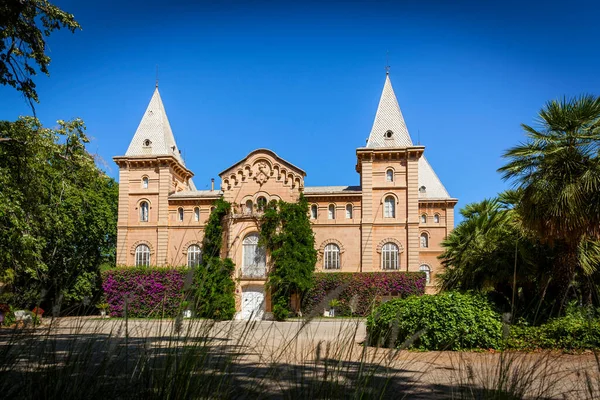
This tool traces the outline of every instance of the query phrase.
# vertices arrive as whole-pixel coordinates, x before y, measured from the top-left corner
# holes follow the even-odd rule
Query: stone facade
[[[256,149],[239,162],[220,173],[220,190],[196,190],[192,179],[193,173],[186,168],[176,144],[157,87],[125,156],[113,158],[120,168],[117,258],[118,265],[194,265],[197,246],[201,244],[205,226],[215,200],[221,197],[233,204],[233,216],[227,220],[225,243],[222,255],[232,258],[235,263],[238,299],[237,304],[240,318],[250,318],[248,310],[261,311],[255,317],[270,311],[270,299],[264,288],[269,259],[253,243],[262,202],[273,200],[296,201],[302,192],[308,200],[319,260],[315,271],[360,272],[391,270],[411,271],[428,270],[431,276],[428,291],[434,291],[434,278],[442,269],[437,256],[443,251],[439,243],[453,230],[455,198],[450,197],[424,156],[425,148],[412,143],[388,75],[367,145],[356,149],[356,170],[360,177],[360,186],[308,187],[304,185],[305,172],[267,149]]]

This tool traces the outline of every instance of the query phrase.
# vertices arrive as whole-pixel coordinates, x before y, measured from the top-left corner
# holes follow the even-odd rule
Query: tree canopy
[[[45,38],[49,37],[53,31],[65,28],[72,32],[81,27],[72,14],[67,13],[46,0],[3,0],[0,4],[0,85],[10,85],[23,94],[33,109],[33,102],[39,102],[38,96],[33,78],[38,71],[49,76],[49,66],[51,59],[46,53],[46,45]]]
[[[547,315],[561,311],[569,300],[599,304],[597,283],[600,279],[600,159],[600,97],[586,95],[575,98],[548,102],[540,112],[537,127],[522,124],[527,140],[504,153],[508,163],[499,169],[504,179],[513,182],[515,190],[504,193],[498,198],[466,206],[461,212],[465,218],[442,244],[446,250],[440,257],[447,270],[441,277],[441,286],[446,289],[481,290],[497,292],[506,298],[513,296],[512,283],[520,295],[537,300],[536,310],[546,307]],[[517,274],[514,278],[515,262]]]
[[[116,235],[118,187],[116,182],[97,167],[94,158],[84,147],[88,141],[83,122],[78,119],[71,121],[59,121],[56,129],[44,128],[36,118],[26,117],[14,122],[0,121],[0,151],[0,251],[0,280],[5,284],[2,295],[13,304],[20,306],[77,302],[93,296],[99,288],[101,264],[114,264]]]

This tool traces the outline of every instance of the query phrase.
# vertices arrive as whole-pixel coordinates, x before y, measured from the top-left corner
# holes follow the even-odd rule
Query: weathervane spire
[[[155,87],[158,88],[158,84],[159,80],[158,75],[158,63],[156,66],[156,76]]]
[[[386,75],[389,75],[390,66],[389,63],[389,51],[390,50],[386,51],[386,64],[385,68],[386,72]]]

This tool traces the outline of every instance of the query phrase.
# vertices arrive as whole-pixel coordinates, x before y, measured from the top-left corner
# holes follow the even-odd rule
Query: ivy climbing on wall
[[[297,203],[290,203],[282,201],[272,201],[268,204],[260,221],[260,244],[271,254],[271,268],[268,276],[267,287],[271,289],[272,310],[276,320],[284,320],[291,312],[291,295],[301,296],[312,287],[314,271],[317,259],[317,252],[314,247],[314,236],[308,215],[308,203],[302,194]]]
[[[223,240],[225,218],[231,212],[231,204],[222,199],[218,199],[206,225],[204,238],[202,244],[202,256],[200,264],[195,273],[195,295],[196,314],[200,317],[222,320],[232,319],[235,314],[235,284],[233,280],[233,276],[235,265],[230,258],[221,258],[221,252]]]

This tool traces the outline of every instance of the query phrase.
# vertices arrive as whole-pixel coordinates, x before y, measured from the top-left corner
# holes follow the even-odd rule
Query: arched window
[[[317,219],[318,213],[318,209],[317,205],[313,204],[311,207],[311,219]]]
[[[428,285],[430,284],[431,270],[429,266],[425,264],[424,264],[419,267],[419,269],[420,271],[425,273],[426,275],[426,284]]]
[[[421,223],[425,224],[426,222],[427,224],[427,216],[426,214],[422,214],[420,220],[421,218]]]
[[[244,277],[253,277],[258,278],[266,276],[266,251],[258,245],[259,237],[258,233],[251,233],[246,236],[243,241],[243,258],[242,273]]]
[[[346,218],[348,219],[352,219],[353,217],[353,208],[352,204],[347,204],[346,207]]]
[[[257,202],[257,210],[260,211],[264,211],[266,207],[267,203],[267,201],[265,197],[261,196],[262,197],[258,197]]]
[[[142,187],[143,189],[147,189],[149,185],[149,180],[147,176],[144,176],[142,179]]]
[[[194,219],[197,223],[199,221],[200,217],[200,211],[199,207],[195,207],[194,210]]]
[[[439,214],[435,214],[434,217],[434,223],[438,223],[440,222],[440,218]]]
[[[215,209],[215,208],[213,205],[210,209],[211,214]]]
[[[384,201],[384,217],[387,218],[395,218],[395,198],[392,196],[387,196]]]
[[[148,202],[144,201],[143,200],[140,204],[140,221],[143,222],[147,222],[149,217],[149,207]]]
[[[335,219],[335,205],[331,204],[330,204],[328,208],[328,219]]]
[[[329,243],[331,244],[326,245],[324,249],[324,269],[340,269],[340,250],[338,246],[333,243]]]
[[[382,269],[387,270],[399,270],[399,250],[398,246],[394,243],[388,242],[382,248]]]
[[[420,238],[420,247],[423,248],[428,248],[428,238],[429,240],[427,233],[421,233]]]
[[[394,180],[394,171],[392,169],[388,169],[386,172],[386,181],[389,182],[393,182]]]
[[[188,268],[189,267],[196,267],[200,264],[201,256],[201,250],[199,245],[195,244],[188,246],[187,255]]]
[[[246,202],[245,213],[248,214],[252,214],[253,209],[253,205],[252,200],[247,200]]]
[[[148,246],[144,244],[141,244],[136,247],[135,254],[135,265],[138,266],[142,266],[146,267],[150,265],[150,250]]]
[[[183,208],[179,207],[181,208],[178,208],[178,221],[183,221],[184,217],[184,212]]]

